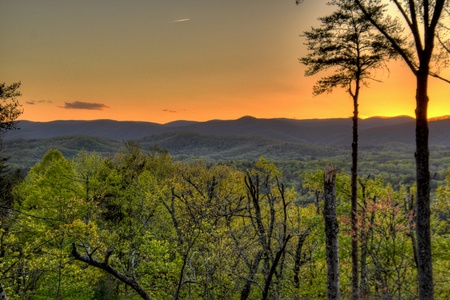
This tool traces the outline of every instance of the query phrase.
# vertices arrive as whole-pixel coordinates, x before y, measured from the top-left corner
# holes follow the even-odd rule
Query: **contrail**
[[[190,18],[186,18],[184,19],[180,19],[172,21],[173,23],[177,23],[190,21]]]

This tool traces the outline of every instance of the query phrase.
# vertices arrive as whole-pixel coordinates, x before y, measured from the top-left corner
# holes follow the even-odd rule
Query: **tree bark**
[[[335,167],[330,164],[328,164],[325,169],[324,194],[324,209],[323,211],[325,223],[326,245],[327,275],[327,293],[328,299],[340,299],[339,267],[338,244],[338,235],[339,227],[337,222],[336,213],[335,181],[336,173]]]
[[[261,249],[256,255],[256,256],[253,262],[249,267],[250,267],[249,274],[245,283],[244,287],[241,292],[241,300],[245,300],[249,297],[251,289],[251,285],[254,281],[254,278],[258,270],[258,268],[263,252]]]
[[[396,40],[397,31],[390,31],[390,27],[383,26],[381,22],[370,14],[364,1],[356,0],[354,1],[374,26],[382,33],[391,44],[394,50],[400,55],[416,77],[416,150],[415,154],[416,166],[417,198],[417,215],[416,222],[419,298],[425,300],[434,299],[434,293],[432,267],[430,221],[430,189],[429,156],[428,137],[429,133],[427,115],[428,98],[427,91],[429,74],[439,78],[444,79],[429,71],[434,47],[434,40],[437,35],[437,29],[443,13],[447,0],[425,1],[404,1],[405,7],[401,6],[403,1],[394,0],[395,4],[403,14],[403,19],[409,23],[409,34],[412,38],[415,49],[417,60],[405,50],[409,41],[401,40]]]
[[[305,230],[302,234],[298,236],[298,240],[294,257],[294,264],[293,271],[294,275],[293,279],[295,288],[298,289],[300,288],[300,279],[299,274],[300,268],[303,262],[301,261],[302,249],[307,236],[309,235],[309,229]]]
[[[0,282],[0,300],[7,300],[7,297],[5,292]]]
[[[414,201],[414,197],[412,194],[408,193],[408,202],[407,211],[413,212],[413,219],[409,220],[409,229],[411,241],[413,249],[414,260],[416,268],[418,268],[418,254],[417,247],[416,234],[415,229],[417,228],[416,225],[417,210]]]
[[[285,250],[287,244],[291,237],[292,236],[288,235],[284,242],[283,246],[282,247],[276,254],[265,283],[265,286],[263,292],[262,299],[265,300],[267,299],[269,295],[269,291],[272,280],[273,274],[274,274],[279,261],[281,257]]]
[[[352,262],[352,300],[358,300],[360,292],[359,289],[359,266],[358,235],[357,212],[357,183],[358,177],[357,173],[358,163],[358,108],[359,86],[359,78],[357,75],[355,93],[352,97],[353,99],[353,106],[354,108],[352,122],[353,120],[352,133],[352,155],[351,178],[351,233],[352,243],[351,241],[352,248],[351,252]]]
[[[361,191],[361,197],[363,202],[362,211],[360,215],[361,217],[360,236],[361,236],[360,241],[361,248],[360,255],[361,259],[360,270],[361,270],[360,275],[360,288],[359,290],[361,299],[367,299],[368,294],[369,290],[368,285],[368,278],[367,259],[368,253],[367,242],[369,231],[368,233],[368,228],[373,228],[366,226],[367,218],[368,217],[367,210],[366,187],[365,183],[360,181]]]
[[[429,152],[428,141],[429,133],[427,115],[428,98],[427,91],[428,75],[429,71],[426,67],[425,70],[420,70],[417,74],[416,107],[416,150],[415,157],[416,163],[417,197],[417,210],[416,225],[417,239],[419,298],[429,300],[434,299],[432,265],[431,239],[430,224],[430,185],[429,162]]]

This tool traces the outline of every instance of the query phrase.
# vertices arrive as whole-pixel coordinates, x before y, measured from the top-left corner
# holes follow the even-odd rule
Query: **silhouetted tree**
[[[417,238],[419,295],[420,299],[434,299],[430,225],[430,183],[429,160],[429,148],[428,144],[429,134],[427,114],[428,102],[428,79],[430,75],[450,82],[432,70],[434,58],[436,63],[435,67],[440,68],[445,60],[436,49],[435,40],[439,30],[447,30],[443,23],[444,17],[449,15],[448,9],[449,1],[445,0],[404,1],[396,0],[389,1],[375,0],[355,0],[355,2],[370,22],[385,38],[402,58],[416,78],[416,152],[417,208],[416,228]],[[391,16],[388,9],[390,4],[400,16],[396,18]],[[436,46],[446,45],[444,40]]]
[[[335,73],[319,79],[313,89],[313,94],[318,95],[326,92],[330,92],[337,87],[343,87],[353,100],[353,125],[351,183],[352,190],[351,197],[352,257],[352,269],[353,299],[358,299],[359,295],[358,272],[358,247],[356,214],[357,216],[357,180],[358,158],[358,104],[361,86],[366,85],[368,80],[374,80],[371,71],[385,66],[385,60],[390,58],[393,53],[388,45],[379,34],[375,34],[372,25],[359,10],[352,0],[333,0],[328,3],[337,6],[337,10],[328,16],[319,18],[322,26],[303,33],[307,40],[306,44],[310,53],[299,60],[307,66],[306,76],[311,76],[331,68]]]

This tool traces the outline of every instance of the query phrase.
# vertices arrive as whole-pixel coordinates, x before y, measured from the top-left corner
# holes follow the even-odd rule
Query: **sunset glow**
[[[0,81],[8,83],[20,81],[24,113],[21,119],[44,121],[60,119],[100,119],[133,120],[166,123],[175,120],[235,119],[248,114],[262,119],[279,117],[300,119],[349,117],[352,113],[352,104],[348,96],[341,89],[329,94],[312,97],[312,86],[319,77],[304,77],[305,68],[297,60],[305,54],[304,40],[299,36],[317,23],[316,19],[330,10],[325,1],[305,1],[297,6],[293,0],[273,1],[207,1],[203,0],[181,1],[94,1],[82,4],[76,1],[45,0],[41,1],[0,1],[1,5],[0,16]],[[374,82],[362,90],[359,111],[362,117],[381,116],[414,115],[415,82],[410,70],[399,62],[389,63],[389,71],[380,71],[377,77],[382,83]],[[450,114],[450,85],[430,78],[430,93],[429,118]]]

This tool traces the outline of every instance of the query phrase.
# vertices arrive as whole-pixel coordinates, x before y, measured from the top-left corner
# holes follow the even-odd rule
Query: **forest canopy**
[[[222,298],[261,299],[266,289],[269,297],[299,299],[323,298],[326,294],[325,236],[322,215],[323,171],[305,172],[300,179],[302,190],[284,185],[283,173],[273,163],[263,158],[244,169],[229,165],[174,161],[167,151],[155,149],[145,151],[138,144],[128,143],[113,157],[108,158],[81,150],[74,159],[65,158],[58,150],[50,150],[30,171],[24,180],[13,189],[14,205],[9,214],[2,217],[1,261],[2,285],[10,299],[43,298],[68,299],[149,299]],[[385,295],[413,298],[417,295],[416,266],[413,249],[414,187],[401,186],[394,189],[380,177],[369,177],[362,180],[359,198],[364,200],[358,239],[362,242],[364,256],[365,292],[374,297]],[[350,176],[340,171],[337,175],[337,191],[342,287],[350,286],[350,233],[349,210]],[[448,183],[437,189],[438,200],[433,207],[436,271],[436,278],[444,282],[448,277],[446,249],[448,221],[445,207]],[[436,292],[442,295],[449,293],[445,285],[439,285]],[[349,296],[351,291],[343,288],[342,297]]]

